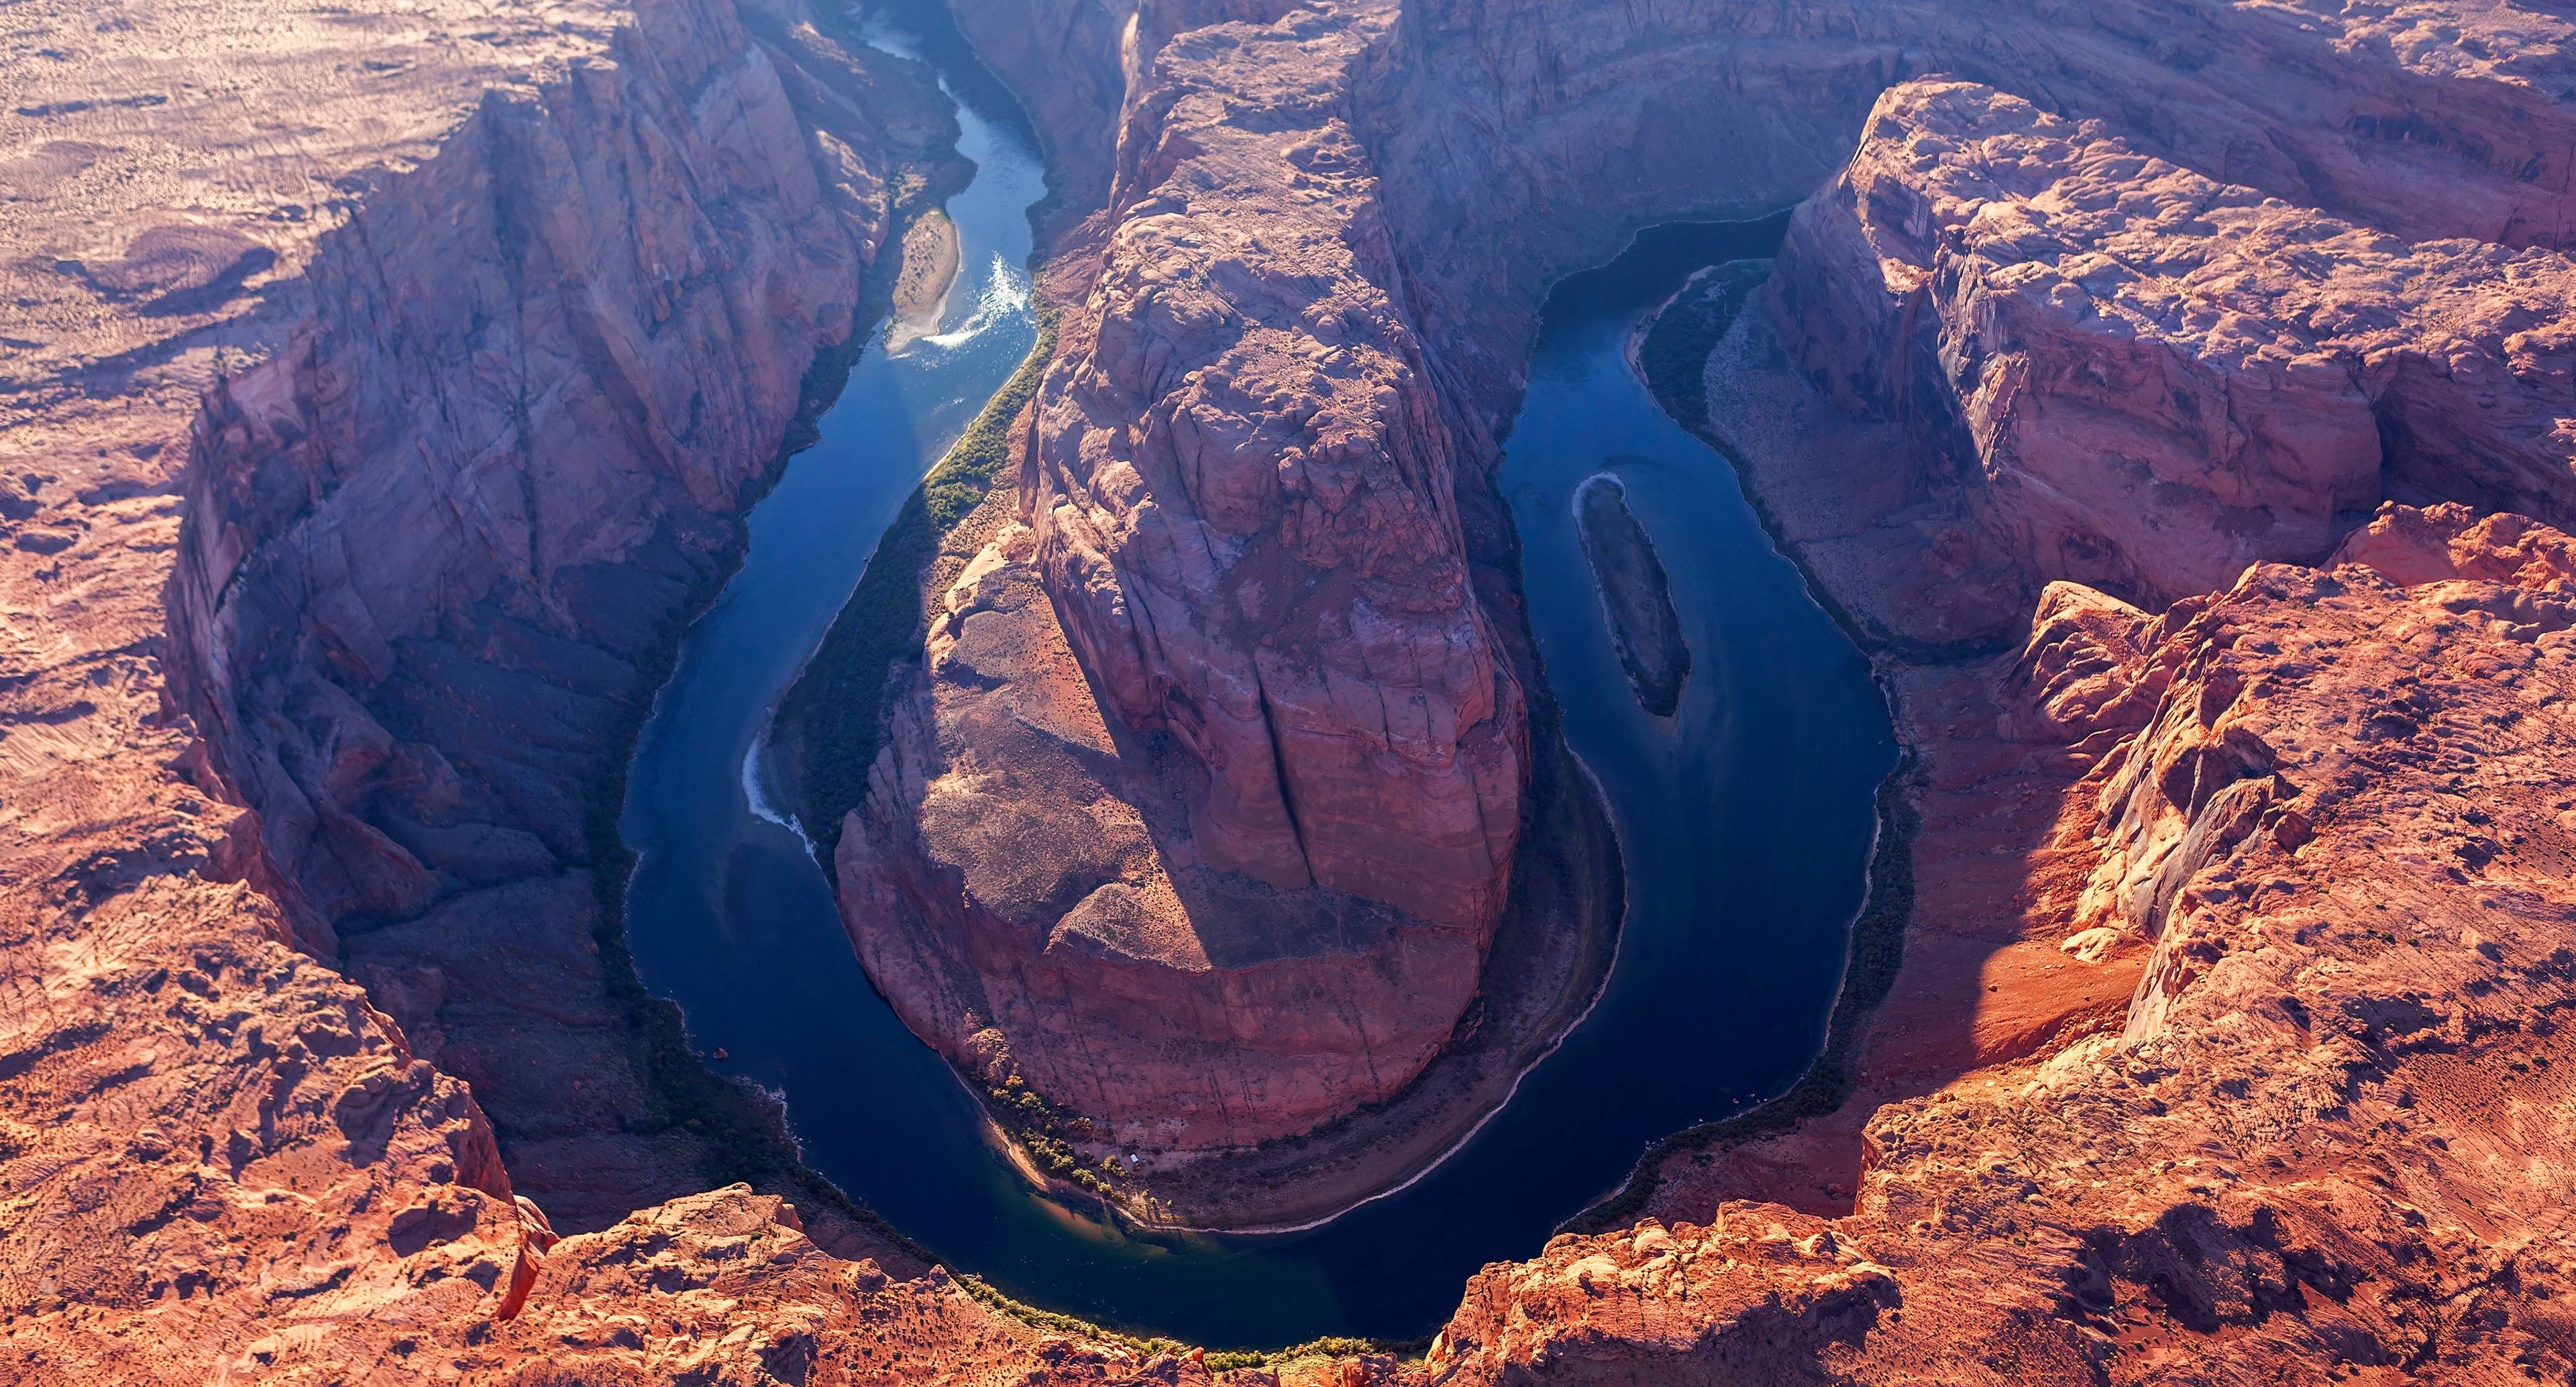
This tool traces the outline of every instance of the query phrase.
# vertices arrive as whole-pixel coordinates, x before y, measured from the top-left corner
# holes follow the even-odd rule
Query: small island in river
[[[1690,672],[1691,654],[1671,599],[1667,574],[1650,538],[1627,505],[1625,485],[1607,471],[1588,480],[1576,493],[1575,509],[1582,546],[1600,592],[1620,661],[1642,706],[1655,717],[1672,717]]]
[[[938,331],[941,310],[961,268],[961,252],[957,226],[943,210],[932,209],[914,220],[903,237],[901,265],[892,292],[892,320],[888,329],[887,350],[898,351],[915,339]]]

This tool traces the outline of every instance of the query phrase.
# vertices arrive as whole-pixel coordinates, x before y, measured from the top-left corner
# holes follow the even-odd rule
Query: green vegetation
[[[827,859],[836,846],[844,817],[861,803],[882,740],[885,693],[894,673],[919,657],[925,626],[924,577],[947,536],[983,501],[1011,456],[1011,425],[1035,394],[1054,347],[1053,317],[1041,315],[1037,342],[1023,363],[914,492],[872,556],[862,578],[806,669],[783,700],[778,720],[782,731],[799,750],[800,816]]]
[[[1914,906],[1913,845],[1920,821],[1905,793],[1916,768],[1910,751],[1880,786],[1877,799],[1878,827],[1866,900],[1851,929],[1846,966],[1822,1052],[1798,1082],[1784,1094],[1735,1117],[1683,1130],[1650,1145],[1622,1188],[1564,1224],[1566,1231],[1603,1232],[1627,1226],[1643,1213],[1663,1166],[1676,1157],[1709,1151],[1784,1130],[1839,1109],[1855,1081],[1859,1025],[1886,997],[1902,964],[1905,932]],[[1721,267],[1683,292],[1649,330],[1639,356],[1648,386],[1668,413],[1738,469],[1745,497],[1774,538],[1785,531],[1764,503],[1742,460],[1708,428],[1705,363],[1771,267],[1768,261],[1739,261]],[[1780,545],[1805,576],[1810,594],[1858,647],[1918,661],[1938,661],[1992,653],[1990,644],[1972,642],[1936,647],[1901,639],[1864,624],[1834,600],[1793,547]]]
[[[1847,961],[1822,1052],[1794,1087],[1783,1094],[1733,1118],[1702,1124],[1659,1140],[1649,1147],[1626,1183],[1616,1193],[1568,1221],[1567,1231],[1598,1233],[1624,1228],[1643,1214],[1664,1164],[1678,1156],[1716,1149],[1780,1131],[1839,1109],[1855,1080],[1860,1022],[1885,999],[1902,964],[1904,937],[1914,904],[1913,843],[1919,820],[1904,793],[1914,764],[1910,755],[1882,783],[1877,796],[1879,823],[1870,871],[1868,897],[1852,925]]]
[[[1004,1074],[1000,1081],[980,1081],[978,1086],[991,1113],[1045,1174],[1101,1201],[1106,1207],[1134,1212],[1140,1201],[1150,1210],[1151,1198],[1134,1188],[1131,1176],[1111,1157],[1105,1157],[1096,1168],[1086,1163],[1068,1142],[1089,1139],[1094,1133],[1091,1118],[1058,1110],[1028,1086],[1006,1049],[989,1068]]]
[[[1129,1335],[1071,1315],[1040,1309],[1015,1299],[974,1275],[961,1275],[956,1280],[975,1299],[1034,1328],[1073,1337],[1118,1344],[1146,1358],[1164,1354],[1186,1356],[1198,1347],[1167,1337]],[[1344,1336],[1325,1336],[1280,1350],[1227,1349],[1205,1351],[1204,1365],[1212,1374],[1245,1368],[1278,1367],[1303,1359],[1380,1355],[1417,1359],[1427,1352],[1430,1340],[1386,1341]]]
[[[1639,349],[1639,362],[1647,384],[1667,411],[1695,433],[1703,432],[1708,412],[1704,373],[1710,357],[1752,295],[1767,278],[1773,262],[1766,259],[1729,261],[1695,277],[1655,319]]]
[[[638,691],[608,743],[620,753],[584,797],[584,831],[596,907],[593,929],[605,990],[626,1025],[631,1064],[644,1089],[651,1130],[685,1129],[702,1142],[697,1174],[712,1187],[738,1182],[793,1185],[803,1197],[869,1227],[888,1242],[927,1261],[930,1255],[880,1217],[803,1163],[776,1104],[711,1072],[690,1048],[679,1007],[647,991],[636,970],[626,928],[625,895],[636,862],[617,829],[626,797],[630,751],[653,707],[653,693],[668,680],[687,630],[715,599],[738,564],[753,496],[746,496],[735,519],[730,559],[708,569],[690,595],[664,621],[637,662]],[[812,421],[829,403],[861,345],[857,341],[819,356],[805,380],[807,404],[761,491],[783,472],[787,456],[812,442]]]
[[[653,995],[640,983],[627,933],[625,897],[636,861],[619,834],[632,749],[653,706],[653,697],[675,668],[684,634],[714,601],[737,567],[748,534],[744,518],[784,472],[790,458],[818,439],[817,420],[833,404],[869,337],[855,332],[847,341],[818,353],[802,383],[801,406],[767,475],[738,499],[727,556],[702,574],[694,590],[668,614],[635,662],[638,683],[623,718],[606,742],[617,754],[584,795],[583,828],[596,907],[593,929],[605,990],[624,1023],[632,1067],[645,1091],[645,1130],[685,1129],[701,1142],[697,1174],[711,1186],[742,1182],[792,1185],[812,1205],[834,1209],[924,1262],[933,1260],[927,1252],[802,1161],[777,1104],[710,1071],[690,1048],[681,1012],[675,1004]],[[954,188],[928,171],[907,165],[896,173],[891,190],[899,225],[936,206]],[[861,294],[862,303],[885,303],[894,266],[888,262]]]

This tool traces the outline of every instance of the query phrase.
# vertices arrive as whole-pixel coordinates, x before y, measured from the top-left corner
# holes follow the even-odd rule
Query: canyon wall
[[[1701,1132],[1654,1153],[1621,1206],[1639,1229],[1560,1240],[1534,1265],[1488,1271],[1432,1355],[1435,1373],[1589,1379],[1674,1371],[1968,1382],[2323,1380],[2374,1373],[2476,1383],[2566,1370],[2569,1342],[2555,1306],[2569,1249],[2522,1173],[2560,1160],[2561,1124],[2503,1117],[2556,1102],[2560,1010],[2568,1004],[2566,536],[2498,502],[2556,512],[2567,476],[2564,256],[2544,248],[2406,238],[2199,174],[2106,121],[2065,121],[1991,87],[1933,77],[1885,93],[1849,167],[1797,213],[1766,304],[1740,315],[1709,361],[1707,423],[1824,593],[1873,637],[1916,763],[1900,787],[1912,838],[1902,962],[1835,1062],[1842,1105],[1798,1123]],[[1971,609],[2019,648],[1987,659],[1924,646]],[[2230,524],[2208,490],[2268,487],[2257,503],[2304,526]],[[2386,488],[2470,502],[2384,506],[2358,531],[2345,517]],[[2438,431],[2391,427],[2391,397],[2445,421]],[[2063,580],[2069,569],[2121,586],[2154,609]],[[2487,173],[2451,162],[2467,209]]]
[[[845,915],[872,973],[915,1029],[957,1059],[1100,1121],[1128,1148],[1248,1147],[1394,1094],[1425,1067],[1470,1002],[1506,896],[1521,827],[1527,732],[1520,685],[1473,586],[1453,486],[1461,465],[1433,371],[1397,300],[1403,281],[1368,160],[1343,114],[1351,72],[1394,15],[1378,5],[1236,21],[1234,5],[1189,9],[1199,26],[1143,49],[1183,6],[1143,14],[1101,244],[1072,249],[1056,271],[1082,295],[1062,308],[1057,351],[1025,423],[1021,518],[949,591],[924,674],[898,711],[866,805],[846,823],[839,863]]]
[[[1867,1031],[1843,1107],[1765,1139],[1692,1147],[1643,1173],[1646,1221],[1483,1272],[1424,1361],[1306,1359],[1280,1380],[2532,1381],[2576,1371],[2560,1216],[2572,971],[2569,540],[2494,501],[2547,508],[2564,309],[2551,250],[2565,241],[2567,32],[2539,9],[2472,3],[2323,10],[2198,4],[1962,9],[1933,64],[2004,89],[1908,86],[1880,108],[1899,122],[1806,210],[1774,307],[1737,325],[1713,401],[1791,400],[1820,431],[1738,448],[1749,485],[1838,606],[1899,628],[1919,601],[1982,585],[2020,596],[1956,628],[2013,640],[1990,661],[1886,662],[1920,763],[1907,963]],[[937,1272],[830,1258],[773,1199],[725,1189],[615,1219],[614,1192],[686,1177],[687,1135],[660,1156],[534,1141],[537,1181],[603,1191],[563,1241],[517,1193],[476,1091],[537,1121],[579,1081],[618,1089],[587,1113],[632,1114],[628,1061],[550,1070],[512,1043],[598,1031],[568,786],[609,760],[591,692],[637,677],[644,599],[585,587],[599,543],[676,599],[707,568],[799,353],[698,263],[855,268],[871,252],[788,48],[784,9],[686,4],[213,9],[13,5],[6,130],[10,320],[0,435],[1,744],[0,1039],[0,1340],[16,1377],[121,1382],[311,1373],[351,1379],[881,1381],[990,1373],[1039,1382],[1202,1382],[1205,1362],[1026,1327]],[[2047,510],[1969,498],[1988,475],[2082,479],[2096,436],[2054,426],[2073,412],[2151,430],[2142,461],[2188,462],[2187,428],[2285,450],[2223,408],[2159,417],[2096,378],[2026,396],[1947,365],[2102,350],[2156,286],[2131,262],[2096,295],[2070,261],[2152,253],[2140,209],[2175,210],[2176,281],[2218,265],[2251,334],[2356,357],[2390,490],[2478,503],[2384,508],[2332,555],[2278,553],[2156,611],[2048,577]],[[1525,324],[1540,284],[1477,305],[1478,236],[1410,215],[1450,152],[1352,171],[1294,161],[1352,146],[1280,132],[1383,131],[1342,93],[1404,88],[1401,70],[1307,88],[1309,44],[1352,73],[1415,40],[1359,5],[1379,36],[1359,55],[1311,9],[1200,39],[1152,150],[1210,189],[1278,154],[1241,220],[1285,233],[1338,224],[1296,195],[1372,183],[1386,246],[1218,234],[1173,302],[1282,304],[1272,274],[1317,266],[1318,300],[1365,310],[1288,334],[1280,378],[1367,383],[1370,421],[1448,409],[1452,459],[1508,392],[1524,331],[1469,363],[1476,313]],[[1118,377],[1109,305],[1077,329],[1028,446],[1093,533],[1120,535],[1150,501],[1191,521],[1247,467],[1121,492],[1111,451],[1156,401],[1231,387],[1165,350]],[[1828,13],[1636,4],[1579,16],[1419,7],[1455,21],[1456,131],[1699,25]],[[1049,561],[1031,524],[958,594],[936,658],[963,674],[1032,631],[1054,665],[993,711],[1046,713],[1077,672],[1055,585],[1082,571],[1071,525]],[[2160,381],[2213,370],[2331,414],[2230,335],[2159,329],[2131,348]],[[2108,571],[2177,584],[2236,537],[2158,517]],[[422,669],[464,697],[510,689],[508,725],[429,734]],[[442,537],[428,597],[364,578],[429,546],[359,517]],[[2351,509],[2252,473],[2183,484],[2250,486],[2309,525]],[[581,221],[624,248],[595,296],[560,247]],[[578,380],[632,403],[558,456]],[[1730,190],[1667,159],[1672,183],[1627,205],[1654,216]],[[773,281],[781,319],[828,338],[829,290]],[[503,261],[417,259],[450,224]],[[496,1055],[472,1092],[421,1052]],[[1143,225],[1135,267],[1159,271],[1180,227]],[[1561,270],[1625,233],[1580,217]],[[375,1000],[307,952],[338,936]],[[505,199],[537,171],[574,174],[562,197]],[[1345,330],[1377,354],[1351,376],[1328,375]],[[674,380],[703,351],[742,392]],[[1258,119],[1240,143],[1196,121],[1237,108]],[[1440,515],[1412,471],[1370,482]],[[1966,557],[1945,580],[1894,572],[1924,555]],[[2310,309],[2320,283],[2354,296],[2349,322]],[[1459,478],[1456,531],[1474,555],[1472,476]],[[501,480],[590,480],[530,502]],[[479,924],[427,949],[451,901]],[[1949,206],[1938,250],[1907,225]]]
[[[2033,929],[2067,933],[2100,918],[2151,943],[2096,963],[2136,982],[2107,1021],[1861,1096],[1855,1184],[1794,1209],[1741,1197],[1806,1182],[1764,1163],[1832,1159],[1830,1147],[1793,1133],[1720,1155],[1732,1178],[1668,1174],[1666,1216],[1609,1236],[1559,1238],[1539,1260],[1481,1274],[1430,1355],[1439,1380],[1803,1380],[1968,1382],[2507,1381],[2567,1371],[2566,1240],[2541,1172],[2564,1158],[2565,1010],[2576,1003],[2568,875],[2570,540],[2521,517],[2390,507],[2321,568],[2257,564],[2232,586],[2151,615],[2061,583],[1990,691],[2035,742],[2090,746],[2077,779],[2038,810],[2093,875],[2039,904]],[[1956,999],[1946,1024],[1983,1026],[2022,998]],[[1927,1038],[1880,1015],[1874,1063]],[[1919,791],[1929,816],[1959,813],[1958,780]],[[2019,991],[2000,951],[1982,977]],[[1918,894],[1918,927],[1954,905]]]
[[[811,31],[716,2],[648,4],[592,58],[524,97],[492,96],[427,160],[318,245],[306,276],[333,287],[272,360],[216,382],[191,440],[189,520],[171,594],[173,684],[210,748],[213,782],[254,809],[305,947],[343,962],[428,1059],[474,1083],[521,1181],[572,1226],[593,1226],[695,1183],[693,1139],[668,1130],[639,1041],[599,954],[601,828],[629,735],[693,601],[711,590],[738,542],[734,517],[775,467],[820,353],[851,336],[859,289],[888,230],[900,142],[937,139],[941,118],[920,94],[882,89]]]
[[[1541,300],[1558,275],[1609,259],[1639,226],[1687,216],[1749,216],[1798,203],[1846,160],[1873,99],[1892,82],[1929,73],[1951,73],[2016,93],[2052,115],[2105,120],[2139,147],[2211,177],[2414,241],[2464,238],[2516,248],[2561,246],[2576,230],[2568,189],[2576,119],[2564,98],[2558,19],[2505,4],[2411,5],[2323,14],[2259,4],[1930,5],[1794,0],[1604,6],[1575,20],[1524,0],[1429,0],[1409,5],[1371,72],[1361,123],[1390,184],[1396,234],[1416,277],[1408,306],[1488,428],[1509,420]]]
[[[585,800],[623,754],[621,701],[649,692],[648,647],[731,542],[725,517],[780,454],[811,361],[849,333],[861,278],[886,227],[897,157],[948,139],[919,77],[864,70],[821,40],[793,5],[655,2],[624,10],[459,4],[362,15],[324,4],[171,14],[140,6],[19,6],[7,19],[10,105],[8,472],[5,929],[10,1002],[0,1026],[0,1181],[15,1212],[0,1239],[0,1294],[12,1380],[189,1380],[277,1368],[392,1374],[424,1340],[454,1345],[518,1305],[553,1231],[521,1192],[541,1190],[576,1224],[613,1225],[639,1198],[700,1188],[708,1139],[654,1110],[640,1051],[595,944]],[[843,1248],[869,1245],[826,1206],[818,1232]]]
[[[1800,367],[1826,381],[1842,403],[1905,420],[1914,430],[1924,487],[1957,485],[1962,503],[2033,576],[2079,580],[2158,604],[2225,585],[2257,558],[2320,559],[2384,493],[2462,499],[2564,522],[2576,516],[2576,434],[2562,416],[2576,380],[2568,262],[2555,252],[2464,241],[2408,241],[2151,157],[2098,122],[2073,123],[1974,83],[1918,82],[1882,99],[1844,173],[1792,220],[1771,305]]]

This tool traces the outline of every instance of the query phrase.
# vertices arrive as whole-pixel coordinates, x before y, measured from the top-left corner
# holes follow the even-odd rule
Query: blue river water
[[[1269,1236],[1148,1235],[1082,1218],[1031,1191],[990,1143],[974,1099],[877,996],[845,940],[824,871],[753,773],[770,712],[823,635],[909,491],[1031,347],[1028,209],[1046,193],[1041,163],[1005,119],[966,106],[963,149],[981,171],[947,206],[960,231],[963,269],[934,333],[863,354],[811,447],[751,515],[745,563],[695,627],[638,743],[620,832],[639,857],[628,895],[629,929],[645,984],[683,1006],[693,1042],[717,1070],[781,1095],[808,1162],[949,1263],[1040,1306],[1213,1345],[1275,1347],[1326,1334],[1428,1335],[1482,1263],[1533,1255],[1557,1223],[1616,1186],[1648,1141],[1785,1089],[1819,1050],[1871,844],[1874,792],[1896,753],[1868,668],[1769,543],[1724,461],[1669,420],[1625,364],[1621,343],[1638,316],[1701,264],[1767,251],[1777,232],[1742,225],[1660,228],[1608,269],[1569,278],[1556,290],[1499,478],[1522,536],[1529,617],[1573,748],[1598,776],[1620,829],[1631,895],[1619,956],[1599,1005],[1470,1143],[1420,1180],[1313,1230]],[[1640,711],[1617,663],[1572,522],[1574,488],[1603,469],[1617,472],[1661,553],[1696,664],[1676,717],[1658,721]]]

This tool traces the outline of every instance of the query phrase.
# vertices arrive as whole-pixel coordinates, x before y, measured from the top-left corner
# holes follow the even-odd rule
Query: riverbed
[[[1602,786],[1621,832],[1631,898],[1617,965],[1595,1010],[1464,1148],[1417,1181],[1308,1232],[1265,1236],[1146,1235],[1084,1218],[1039,1196],[993,1145],[975,1101],[942,1060],[911,1036],[869,985],[841,930],[824,868],[760,783],[758,745],[778,698],[828,627],[904,498],[1036,340],[1028,293],[1029,209],[1046,191],[1040,163],[1007,114],[967,106],[962,147],[980,173],[945,209],[957,228],[961,268],[931,331],[864,353],[810,448],[751,515],[744,566],[696,626],[638,744],[621,831],[640,862],[628,890],[628,927],[645,985],[679,1003],[711,1068],[780,1096],[808,1163],[953,1266],[1047,1309],[1220,1346],[1279,1346],[1326,1334],[1427,1335],[1480,1264],[1534,1254],[1558,1222],[1613,1188],[1652,1138],[1736,1111],[1792,1082],[1819,1048],[1851,917],[1863,899],[1876,784],[1895,760],[1888,722],[1866,666],[1765,537],[1724,462],[1666,418],[1627,366],[1621,347],[1637,316],[1701,264],[1768,251],[1777,229],[1726,227],[1656,232],[1607,271],[1572,277],[1556,292],[1500,478],[1522,534],[1529,616],[1573,747]],[[1674,717],[1651,718],[1629,691],[1574,531],[1573,488],[1604,469],[1618,476],[1662,558],[1694,667]]]

